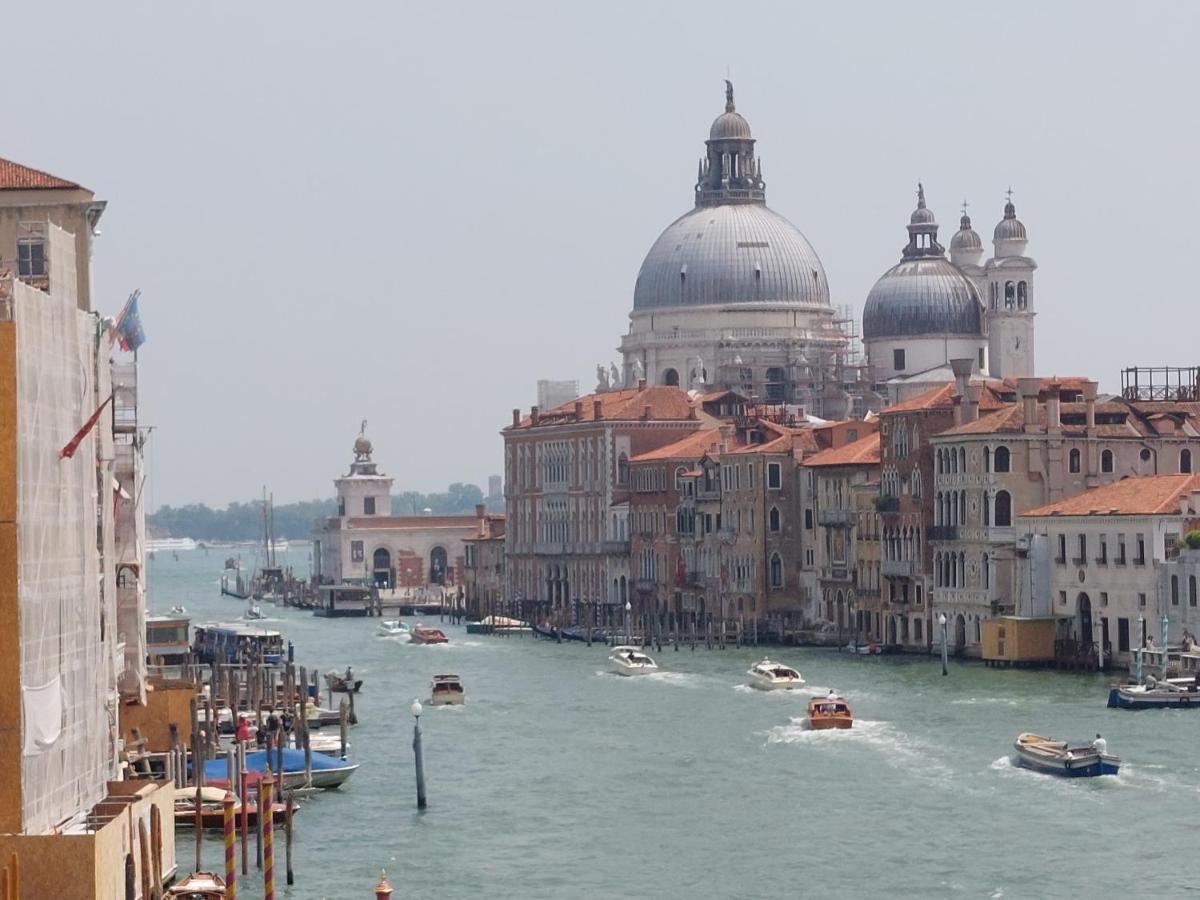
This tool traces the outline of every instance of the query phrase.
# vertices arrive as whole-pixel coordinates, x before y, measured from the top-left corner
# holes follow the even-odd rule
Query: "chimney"
[[[973,361],[969,358],[950,359],[950,364],[955,377],[957,393],[960,397],[964,397],[966,392],[973,366]]]
[[[475,515],[477,519],[483,519],[486,514],[486,504],[476,504],[474,508],[475,508]]]
[[[574,417],[577,423],[578,422],[583,420],[583,413],[584,405],[582,400],[577,399],[574,403]]]
[[[486,504],[475,504],[475,515],[477,522],[477,536],[482,537],[487,537],[486,518]]]
[[[644,391],[646,387],[646,379],[643,378],[638,380],[638,384],[637,388],[639,392]]]
[[[1097,382],[1091,381],[1083,383],[1082,394],[1085,402],[1086,414],[1086,426],[1089,431],[1095,428],[1096,424],[1095,417],[1095,405],[1098,392],[1098,386]]]
[[[694,405],[690,405],[688,412],[688,420],[693,421],[697,420],[698,416],[696,408]]]
[[[1061,430],[1060,401],[1060,393],[1061,385],[1057,382],[1051,382],[1047,387],[1046,407],[1048,420],[1047,425],[1048,430]]]
[[[972,422],[977,420],[979,416],[979,405],[983,387],[981,384],[968,384],[966,390],[966,399],[963,410],[963,422]]]
[[[514,408],[512,411],[512,426],[517,428],[520,424],[521,417],[519,408]]]
[[[603,404],[601,399],[593,399],[593,419],[598,421],[603,419]]]
[[[728,424],[723,424],[719,427],[720,439],[720,449],[721,453],[726,453],[729,449],[729,444],[733,431],[733,426]]]
[[[1037,405],[1041,382],[1038,377],[1024,377],[1018,379],[1018,393],[1023,405],[1023,413],[1026,429],[1033,429],[1037,423]]]
[[[964,398],[960,395],[957,395],[952,398],[953,408],[953,421],[955,427],[964,423],[963,414],[963,402]]]
[[[651,404],[647,403],[643,405],[643,409],[641,419],[644,421],[648,421],[652,419],[652,413]]]
[[[538,425],[540,416],[539,406],[535,405],[531,407],[531,412],[530,417],[532,425]]]

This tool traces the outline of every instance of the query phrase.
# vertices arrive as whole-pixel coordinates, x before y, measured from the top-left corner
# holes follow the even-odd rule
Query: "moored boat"
[[[1107,703],[1108,708],[1137,709],[1200,707],[1200,688],[1193,677],[1157,680],[1150,676],[1144,684],[1126,684],[1114,686],[1110,690]]]
[[[465,689],[459,676],[455,674],[439,674],[433,676],[431,684],[431,693],[430,704],[435,706],[440,705],[462,705],[465,700]]]
[[[1019,765],[1042,773],[1064,777],[1093,777],[1103,775],[1117,775],[1121,759],[1106,753],[1107,746],[1099,736],[1091,745],[1081,743],[1073,746],[1068,742],[1045,737],[1030,733],[1021,733],[1014,742],[1015,762]]]
[[[196,872],[185,876],[164,893],[164,900],[220,900],[227,896],[225,882],[219,875],[209,872]]]
[[[522,633],[531,631],[529,623],[513,618],[490,615],[478,621],[466,623],[466,632],[472,634]]]
[[[761,690],[781,690],[792,689],[804,686],[806,682],[797,670],[765,658],[751,666],[747,673],[750,685]]]
[[[652,658],[633,646],[622,645],[613,647],[609,657],[610,668],[614,673],[624,676],[633,676],[651,674],[658,671],[658,666]]]
[[[312,752],[312,786],[319,788],[337,788],[357,770],[358,765],[328,754]],[[294,748],[283,748],[283,769],[282,783],[285,789],[305,786],[305,751]],[[227,761],[222,758],[207,761],[204,765],[205,781],[212,785],[224,785],[227,777]],[[250,773],[251,780],[256,782],[268,768],[268,751],[253,751],[245,755],[246,768]],[[275,770],[278,750],[271,750],[269,765]],[[279,773],[273,770],[273,776],[278,779]]]
[[[377,627],[377,635],[387,637],[400,636],[409,634],[410,628],[407,624],[399,620],[387,620],[379,623]]]
[[[439,629],[416,625],[410,631],[410,642],[420,644],[438,644],[447,643],[448,639],[444,633]]]
[[[223,826],[225,788],[209,787],[201,787],[201,820],[203,829],[221,830]],[[195,827],[195,787],[176,788],[175,795],[175,823],[177,827]],[[283,824],[286,818],[286,804],[281,802],[272,803],[273,821],[277,824]],[[258,816],[258,804],[252,801],[247,804],[246,812],[248,824],[252,826],[256,825]],[[234,813],[239,822],[242,814],[242,803],[235,797]],[[299,811],[299,807],[295,807],[294,812]]]
[[[331,671],[324,675],[329,690],[335,693],[358,693],[362,687],[363,679],[354,677],[352,670],[349,666],[344,675]]]
[[[882,646],[876,642],[860,643],[850,642],[845,647],[846,650],[857,655],[880,655],[882,652]]]
[[[839,729],[850,729],[853,724],[853,717],[851,709],[845,699],[830,692],[828,696],[813,699],[809,701],[807,717],[810,728],[814,730]]]

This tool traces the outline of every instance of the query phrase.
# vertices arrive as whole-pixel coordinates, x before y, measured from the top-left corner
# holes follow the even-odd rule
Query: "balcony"
[[[618,541],[613,541],[604,541],[600,543],[600,552],[605,554],[616,555],[628,555],[630,552],[630,540]]]
[[[1073,565],[1078,566],[1084,566],[1087,564],[1087,560],[1086,556],[1074,556],[1071,561]]]
[[[929,528],[928,533],[928,539],[931,541],[955,541],[959,539],[959,526],[955,525],[937,525]]]
[[[881,563],[881,575],[889,577],[909,577],[913,575],[915,565],[913,560],[886,560]]]
[[[881,496],[875,499],[875,505],[876,511],[882,513],[895,512],[899,512],[900,503],[899,498],[891,496]]]
[[[848,569],[844,564],[840,565],[834,564],[834,565],[821,568],[821,576],[823,580],[844,581],[850,581],[850,574]]]
[[[840,527],[850,527],[854,525],[856,521],[856,514],[853,510],[847,509],[823,509],[818,511],[817,521],[819,525],[823,526]]]

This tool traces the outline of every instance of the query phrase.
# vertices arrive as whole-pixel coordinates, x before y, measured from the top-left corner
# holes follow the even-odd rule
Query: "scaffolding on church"
[[[1122,388],[1121,394],[1124,399],[1134,401],[1200,401],[1200,367],[1128,367],[1121,372]]]

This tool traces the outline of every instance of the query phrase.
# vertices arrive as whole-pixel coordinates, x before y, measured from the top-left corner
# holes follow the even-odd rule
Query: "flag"
[[[110,394],[66,445],[60,450],[59,459],[66,459],[72,458],[83,440],[96,424],[105,408],[113,399],[114,395]]]
[[[114,326],[120,346],[125,351],[135,351],[146,341],[140,318],[138,303],[140,296],[140,290],[135,290],[128,299]]]

